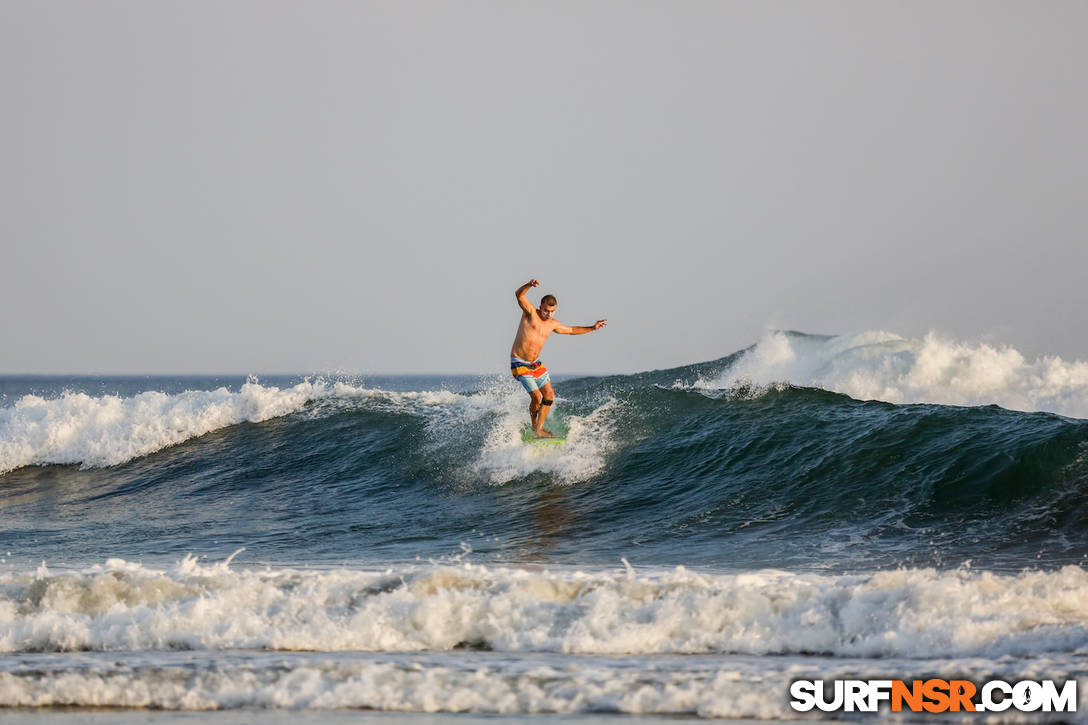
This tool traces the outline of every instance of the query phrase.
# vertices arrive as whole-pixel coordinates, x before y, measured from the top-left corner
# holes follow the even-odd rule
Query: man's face
[[[556,309],[556,305],[541,305],[539,309],[539,313],[542,319],[547,320],[553,316]]]

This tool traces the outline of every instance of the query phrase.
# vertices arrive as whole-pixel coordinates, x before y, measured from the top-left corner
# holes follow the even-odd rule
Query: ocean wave
[[[11,665],[0,672],[0,707],[88,707],[194,711],[260,708],[265,719],[276,711],[360,709],[377,711],[471,713],[499,715],[568,714],[621,714],[769,720],[812,719],[814,714],[794,712],[785,697],[794,679],[857,679],[859,660],[836,661],[823,658],[669,658],[641,659],[524,656],[495,658],[479,653],[469,658],[430,654],[407,657],[384,655],[273,655],[258,653],[232,657],[229,663],[186,652],[184,664],[160,655],[153,664],[123,656],[66,658],[62,664],[48,661]],[[930,660],[882,661],[874,672],[904,680],[925,679],[935,672],[952,673],[978,683],[995,677],[1012,682],[1045,676],[1063,680],[1082,668],[1071,658],[1041,656],[1028,661]],[[1046,715],[1006,712],[988,716],[980,713],[942,714],[941,720],[980,722],[1047,721]],[[873,718],[896,718],[886,707]],[[1077,686],[1083,694],[1087,680],[1080,678]]]
[[[54,555],[35,531],[59,502],[76,517],[60,534],[71,551],[135,554],[150,539],[174,557],[205,544],[192,537],[210,525],[236,543],[286,555],[297,542],[308,542],[289,562],[314,561],[318,551],[334,560],[372,561],[368,551],[396,551],[398,556],[432,555],[466,541],[497,560],[560,556],[576,550],[596,563],[627,555],[635,545],[646,563],[681,562],[724,567],[776,566],[816,568],[956,565],[969,558],[1003,569],[1025,560],[1052,566],[1083,561],[1088,435],[1086,421],[986,407],[904,406],[867,402],[812,388],[787,387],[750,396],[669,386],[670,370],[647,382],[642,375],[564,383],[552,421],[568,438],[560,448],[525,445],[520,438],[527,421],[526,396],[510,378],[478,381],[472,391],[431,390],[400,392],[339,382],[309,381],[283,389],[251,382],[235,393],[224,389],[97,398],[71,393],[48,400],[27,396],[0,414],[0,461],[22,470],[4,476],[12,525],[9,548],[34,557]],[[185,440],[223,427],[276,418],[276,422],[242,427],[201,443],[185,444]],[[140,463],[110,468],[177,443],[177,448]],[[46,463],[81,463],[84,470],[26,467]]]
[[[630,567],[616,571],[535,570],[452,563],[373,571],[233,570],[224,564],[206,566],[189,557],[171,570],[156,570],[120,560],[69,573],[51,573],[44,565],[35,572],[0,576],[0,652],[207,650],[254,649],[297,651],[418,651],[474,648],[505,652],[547,652],[600,655],[726,653],[766,655],[798,653],[864,657],[1021,656],[1088,649],[1088,571],[1071,565],[1054,572],[1025,571],[1012,576],[968,570],[899,569],[860,575],[816,575],[767,570],[728,575],[684,569],[638,571]]]
[[[1015,410],[1051,412],[1071,417],[1088,418],[1088,361],[1066,361],[1054,355],[1030,360],[1012,347],[950,340],[932,332],[919,340],[879,331],[840,336],[818,336],[778,331],[770,332],[723,372],[697,383],[696,387],[709,388],[767,387],[782,384],[820,388],[862,400],[877,400],[894,403],[930,403],[961,406],[996,405]]]
[[[520,436],[527,417],[525,396],[505,379],[493,381],[473,394],[434,390],[396,392],[318,378],[280,389],[251,380],[238,389],[193,390],[175,394],[150,391],[127,397],[67,392],[53,399],[27,394],[0,410],[0,474],[28,465],[77,464],[87,468],[117,465],[229,426],[247,422],[257,423],[307,410],[316,418],[346,406],[423,417],[439,443],[472,445],[471,472],[499,484],[540,471],[565,481],[584,481],[601,472],[619,440],[633,436],[618,431],[621,419],[650,416],[639,396],[651,395],[658,379],[680,374],[674,370],[574,383],[575,396],[597,398],[590,407],[578,405],[572,414],[569,400],[560,399],[561,416],[553,417],[566,430],[568,442],[559,456],[521,445]],[[1088,419],[1088,363],[1046,356],[1030,362],[1013,348],[951,341],[931,333],[918,341],[879,331],[837,338],[772,331],[751,348],[716,364],[689,367],[715,371],[678,387],[699,390],[759,391],[787,385],[819,388],[863,400],[972,406],[994,404],[1019,411],[1044,411]],[[453,430],[486,418],[488,427],[484,440],[470,442]]]
[[[86,468],[114,466],[223,428],[247,422],[257,423],[299,412],[313,401],[326,401],[331,405],[364,403],[372,409],[419,415],[440,409],[470,417],[493,406],[486,396],[464,396],[446,390],[394,392],[317,379],[305,381],[288,388],[266,387],[251,379],[235,393],[224,387],[207,391],[188,391],[177,394],[149,391],[129,397],[110,395],[95,397],[79,392],[67,392],[52,400],[36,395],[23,395],[11,407],[0,408],[0,474],[28,465],[59,464],[80,464]]]
[[[789,715],[775,695],[787,691],[789,681],[782,677],[753,691],[753,681],[739,679],[731,673],[644,673],[633,669],[579,668],[576,673],[565,667],[543,666],[521,673],[509,673],[509,667],[477,667],[470,670],[455,667],[364,663],[337,666],[326,663],[309,666],[205,669],[194,674],[190,668],[158,667],[145,671],[67,672],[29,676],[0,672],[0,707],[84,707],[145,708],[191,711],[249,708],[280,708],[322,710],[353,708],[379,711],[481,713],[511,715],[596,713],[724,716],[772,719]]]
[[[248,382],[236,393],[223,388],[210,391],[190,391],[175,395],[149,391],[127,398],[112,395],[93,397],[83,393],[66,393],[57,399],[47,399],[34,395],[25,395],[12,406],[0,410],[0,473],[33,464],[83,464],[87,466],[106,466],[118,464],[224,427],[247,421],[258,422],[297,411],[307,402],[325,393],[325,386],[305,382],[284,391]]]
[[[53,399],[26,394],[8,408],[0,408],[0,474],[25,466],[51,464],[78,464],[87,469],[118,465],[217,430],[246,422],[257,423],[301,412],[307,419],[318,419],[345,411],[361,410],[411,416],[421,420],[431,433],[420,445],[420,455],[444,447],[454,450],[461,464],[468,464],[462,473],[500,484],[534,473],[543,473],[568,482],[584,480],[601,471],[609,450],[614,398],[581,415],[565,412],[561,417],[568,443],[559,451],[524,445],[520,437],[528,419],[526,398],[516,386],[493,381],[472,393],[459,393],[446,390],[392,391],[318,379],[305,381],[289,388],[266,387],[251,379],[236,392],[223,388],[174,394],[151,391],[128,397],[67,392]],[[482,441],[478,440],[481,420],[486,429]]]

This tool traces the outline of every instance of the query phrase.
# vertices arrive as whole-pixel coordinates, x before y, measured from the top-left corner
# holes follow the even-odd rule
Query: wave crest
[[[330,388],[322,383],[303,382],[287,390],[262,386],[253,380],[243,385],[239,392],[231,392],[224,387],[209,391],[190,391],[174,395],[150,391],[126,398],[114,395],[95,397],[82,393],[69,392],[56,399],[47,399],[34,395],[25,395],[11,407],[0,409],[0,474],[29,464],[81,464],[90,467],[115,465],[230,425],[246,422],[259,422],[297,411],[309,401],[326,394]]]
[[[816,387],[862,400],[879,400],[898,404],[923,403],[970,406],[994,404],[1019,411],[1046,411],[1071,417],[1088,418],[1088,361],[1065,361],[1055,355],[1029,360],[1013,347],[950,340],[932,332],[919,340],[879,331],[829,337],[777,331],[768,333],[716,379],[700,381],[697,387],[740,388],[786,383],[802,387]]]
[[[816,575],[767,570],[728,575],[677,569],[649,571],[534,571],[467,564],[406,567],[399,571],[233,571],[223,564],[207,567],[187,558],[173,571],[155,571],[119,560],[78,572],[54,574],[42,567],[34,575],[13,573],[0,578],[0,652],[96,650],[245,649],[346,651],[424,651],[469,647],[508,652],[549,652],[582,654],[795,653],[872,657],[1004,656],[1071,651],[1088,645],[1088,571],[1070,565],[1058,571],[1003,575],[965,570],[901,569],[865,575]]]

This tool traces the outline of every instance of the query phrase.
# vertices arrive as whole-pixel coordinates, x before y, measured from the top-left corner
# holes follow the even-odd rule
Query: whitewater
[[[864,400],[878,400],[896,403],[928,403],[965,406],[996,405],[1020,411],[1045,411],[1081,418],[1088,417],[1088,361],[1067,362],[1054,355],[1028,360],[1012,346],[996,346],[982,342],[970,343],[951,340],[931,332],[921,339],[910,339],[880,331],[848,336],[811,336],[774,331],[766,335],[715,383],[721,388],[749,384],[761,386],[783,383],[831,390]]]
[[[790,681],[836,677],[1088,679],[1088,363],[1049,356],[1029,359],[1011,347],[928,335],[915,340],[880,331],[834,337],[772,330],[754,344],[716,360],[629,375],[557,379],[554,423],[568,437],[565,447],[544,450],[521,443],[526,396],[508,376],[0,377],[0,718],[67,707],[110,722],[153,713],[225,713],[256,719],[288,711],[315,722],[346,712],[420,717],[562,715],[576,722],[630,716],[797,720],[787,701]],[[1046,721],[1047,713],[1020,713],[1021,721]]]

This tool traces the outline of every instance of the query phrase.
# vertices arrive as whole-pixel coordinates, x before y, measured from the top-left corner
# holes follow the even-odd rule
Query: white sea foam
[[[224,427],[246,421],[258,422],[297,411],[308,401],[324,392],[325,387],[305,382],[285,390],[247,382],[238,393],[222,388],[209,391],[193,391],[172,395],[159,392],[146,392],[127,398],[111,395],[94,397],[81,393],[67,393],[57,399],[47,399],[34,395],[25,395],[12,406],[0,410],[0,473],[28,465],[53,463],[64,464],[82,463],[86,466],[104,466],[113,465]]]
[[[28,465],[79,464],[86,468],[117,465],[222,428],[245,422],[259,422],[303,411],[316,418],[345,407],[363,406],[370,410],[421,416],[434,434],[427,445],[453,444],[468,447],[463,437],[470,424],[491,416],[485,442],[463,469],[498,484],[535,472],[546,472],[568,482],[584,480],[600,470],[609,447],[615,401],[607,401],[587,416],[567,416],[568,441],[560,451],[523,445],[520,432],[528,420],[527,397],[508,380],[494,380],[475,393],[466,394],[443,390],[397,392],[317,379],[286,388],[262,385],[252,379],[234,393],[225,388],[176,394],[149,391],[129,397],[110,395],[97,397],[70,392],[52,400],[26,394],[9,407],[0,408],[0,474]]]
[[[766,719],[811,719],[812,713],[793,713],[786,698],[791,679],[857,678],[859,661],[790,658],[700,658],[638,659],[517,657],[423,655],[411,657],[297,655],[275,659],[268,655],[248,654],[227,663],[189,655],[184,665],[167,656],[131,665],[125,655],[112,655],[109,662],[86,657],[51,668],[39,659],[31,669],[16,665],[0,673],[0,707],[51,707],[61,706],[201,710],[251,708],[304,710],[363,709],[383,711],[485,713],[512,715],[544,713],[612,713]],[[944,671],[981,682],[997,674],[1007,681],[1044,676],[1064,680],[1076,666],[1069,658],[1041,658],[1028,663],[962,660],[881,662],[881,675],[910,679]],[[1039,715],[1019,716],[1012,710],[992,720],[1038,722]],[[984,714],[970,713],[970,722],[988,722]],[[886,705],[882,713],[868,717],[892,716]],[[941,720],[958,720],[955,714],[943,714]]]
[[[872,399],[896,403],[932,403],[952,405],[998,405],[1015,410],[1052,412],[1072,417],[1088,418],[1088,362],[1078,361],[1068,362],[1050,355],[1030,361],[1012,347],[953,341],[931,332],[921,339],[909,339],[881,331],[829,338],[777,332],[768,333],[717,380],[699,382],[699,387],[726,388],[749,386],[765,387],[783,383],[829,390],[864,400]]]
[[[259,670],[224,668],[193,673],[185,668],[156,668],[150,671],[82,672],[30,677],[0,672],[0,706],[16,707],[68,706],[208,710],[249,707],[305,709],[362,708],[383,711],[422,712],[461,712],[507,714],[606,712],[637,714],[682,713],[772,718],[785,714],[776,694],[787,691],[788,680],[782,680],[776,692],[753,693],[751,681],[739,681],[726,674],[694,676],[657,673],[647,679],[640,670],[595,668],[574,673],[555,667],[538,667],[532,672],[510,676],[500,668],[482,667],[471,671],[441,666],[403,667],[386,663],[363,663],[350,666],[317,665]]]
[[[581,415],[567,413],[567,401],[558,396],[554,409],[563,412],[550,418],[553,429],[560,417],[567,430],[565,443],[558,447],[526,445],[521,437],[529,422],[528,399],[519,385],[504,376],[482,382],[480,389],[470,395],[458,394],[447,391],[427,391],[398,393],[340,386],[331,390],[334,400],[364,399],[370,408],[385,406],[391,410],[425,416],[432,437],[425,445],[437,448],[453,445],[468,455],[460,470],[474,481],[481,478],[497,486],[536,473],[546,474],[559,482],[572,483],[587,480],[604,468],[608,455],[616,446],[613,432],[621,412],[617,399],[607,397],[588,413]],[[485,419],[487,427],[482,444],[474,437],[479,431],[472,425]]]
[[[535,473],[547,473],[562,482],[570,483],[590,479],[604,467],[608,453],[616,447],[612,433],[621,411],[618,402],[610,397],[585,416],[567,415],[565,421],[567,427],[566,442],[556,447],[548,445],[526,445],[522,439],[522,432],[529,422],[528,398],[519,391],[502,396],[493,409],[497,414],[481,449],[472,464],[472,472],[482,476],[494,484],[501,484]],[[557,407],[563,405],[562,399],[557,399]]]
[[[756,654],[822,653],[857,657],[1017,656],[1088,651],[1088,571],[1075,567],[1014,575],[923,569],[894,570],[864,575],[834,576],[765,571],[726,575],[685,570],[547,571],[460,564],[422,566],[394,571],[232,570],[226,566],[206,567],[189,557],[171,571],[158,571],[116,559],[82,571],[9,573],[0,577],[0,652],[203,650],[245,649],[406,652],[480,646],[498,651],[597,654],[737,653]]]
[[[365,404],[371,409],[429,416],[446,424],[473,419],[496,409],[500,404],[494,394],[466,395],[445,390],[397,392],[357,386],[346,383],[309,380],[288,388],[262,385],[252,379],[235,392],[222,388],[173,394],[151,391],[128,397],[109,395],[97,397],[71,391],[53,400],[26,394],[9,407],[0,408],[0,474],[28,465],[57,464],[82,464],[85,468],[116,465],[219,429],[245,422],[260,422],[301,411],[309,403],[320,400],[332,406]],[[315,415],[323,415],[327,409],[314,408]]]

